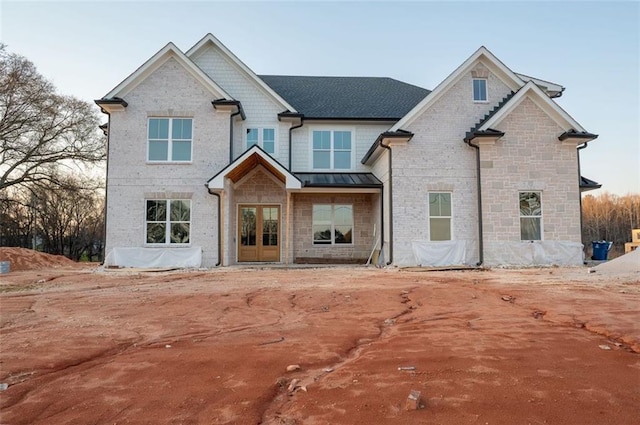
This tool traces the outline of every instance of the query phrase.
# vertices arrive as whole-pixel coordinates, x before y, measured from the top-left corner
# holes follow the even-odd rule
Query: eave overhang
[[[580,176],[580,185],[579,183],[580,192],[584,192],[601,188],[602,186],[603,185],[599,183],[587,178],[583,176]]]
[[[400,144],[409,142],[415,134],[405,130],[399,129],[394,131],[387,131],[380,134],[360,162],[366,165],[370,164],[381,155],[383,148],[396,144]]]
[[[98,127],[103,133],[106,137],[108,134],[108,123],[104,123],[104,124],[98,126]]]
[[[473,132],[468,133],[464,139],[465,142],[468,143],[475,140],[476,143],[485,144],[492,144],[505,135],[505,133],[494,129],[489,128],[485,130],[477,130]]]
[[[239,100],[222,99],[218,99],[211,102],[213,106],[216,111],[224,112],[228,112],[234,114],[239,112],[241,118],[243,120],[247,119],[241,103]]]
[[[125,100],[118,97],[112,98],[106,98],[98,99],[94,101],[100,108],[103,113],[109,114],[113,112],[119,112],[124,111],[128,104]]]
[[[599,137],[595,134],[584,131],[577,131],[572,129],[561,134],[558,138],[561,142],[569,144],[574,144],[576,145],[592,141]]]
[[[261,166],[267,170],[276,178],[284,184],[287,190],[297,190],[301,189],[302,185],[301,181],[281,164],[258,146],[254,145],[237,158],[237,159],[211,178],[206,184],[207,188],[211,191],[218,192],[223,190],[225,179],[229,178],[232,182],[236,183],[256,167]]]
[[[285,111],[278,114],[278,120],[282,122],[286,122],[291,123],[294,125],[298,125],[302,123],[302,122],[305,118],[304,114],[296,112],[286,111]]]

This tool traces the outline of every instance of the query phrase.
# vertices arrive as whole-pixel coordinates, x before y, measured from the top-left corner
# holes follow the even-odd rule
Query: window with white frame
[[[541,192],[519,192],[520,227],[521,240],[542,240],[542,215]]]
[[[147,244],[190,244],[191,200],[185,200],[163,199],[161,200],[146,200],[146,225],[145,229],[146,237],[145,239]]]
[[[353,244],[353,205],[327,204],[315,204],[313,207],[313,222],[312,226],[313,232],[313,245],[328,245]]]
[[[312,133],[312,167],[316,170],[346,170],[352,168],[352,135],[351,131],[325,130],[314,130]]]
[[[271,154],[275,153],[276,146],[275,139],[275,128],[261,128],[256,127],[252,128],[246,128],[246,149],[249,149],[251,146],[256,145],[260,146],[262,149]]]
[[[446,241],[451,240],[452,204],[452,197],[450,192],[429,192],[429,232],[431,241]]]
[[[149,118],[148,123],[148,154],[147,159],[151,162],[190,162],[192,158],[192,118]]]
[[[473,78],[473,100],[476,102],[487,102],[488,99],[487,94],[487,79],[481,78]]]

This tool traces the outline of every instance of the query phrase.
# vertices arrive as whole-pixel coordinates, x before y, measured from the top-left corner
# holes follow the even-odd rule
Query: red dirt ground
[[[9,386],[0,393],[0,423],[9,425],[32,424],[538,424],[636,424],[640,415],[640,285],[637,274],[588,273],[586,268],[432,272],[354,267],[293,269],[229,268],[206,271],[146,272],[131,270],[105,271],[75,266],[0,274],[0,382]],[[404,408],[410,391],[421,391],[419,410]],[[300,380],[296,389],[287,390],[294,378]],[[286,372],[287,365],[300,365],[300,370]]]

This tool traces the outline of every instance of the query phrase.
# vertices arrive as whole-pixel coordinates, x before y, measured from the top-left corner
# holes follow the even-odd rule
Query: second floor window
[[[312,149],[313,153],[312,164],[314,170],[346,170],[351,169],[352,145],[352,135],[351,131],[314,130],[312,133]]]
[[[474,102],[487,102],[488,98],[487,97],[487,80],[483,78],[473,78],[473,98]]]
[[[268,153],[275,154],[275,128],[247,128],[246,133],[246,149],[249,149],[252,145],[258,145],[259,146]]]
[[[149,118],[148,123],[148,149],[147,160],[153,162],[190,162],[192,159],[192,118]]]

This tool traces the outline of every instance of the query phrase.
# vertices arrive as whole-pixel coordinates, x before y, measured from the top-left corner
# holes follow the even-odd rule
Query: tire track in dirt
[[[309,385],[317,384],[337,370],[344,368],[361,358],[364,351],[375,344],[390,338],[395,332],[391,327],[401,318],[414,312],[418,307],[411,302],[410,294],[419,287],[413,287],[407,290],[402,290],[400,294],[400,303],[405,307],[402,311],[375,324],[379,332],[373,337],[365,337],[357,339],[341,356],[342,360],[332,363],[325,363],[319,367],[306,369],[304,379],[292,378],[291,382],[282,376],[265,396],[261,411],[259,425],[274,425],[279,424],[296,425],[298,421],[283,414],[289,407],[295,403],[295,398],[291,397],[299,390],[305,391]],[[298,381],[292,390],[289,390],[291,384],[294,380]],[[295,293],[290,299],[294,306],[293,300],[295,297]],[[409,319],[400,323],[407,323],[413,320]]]

